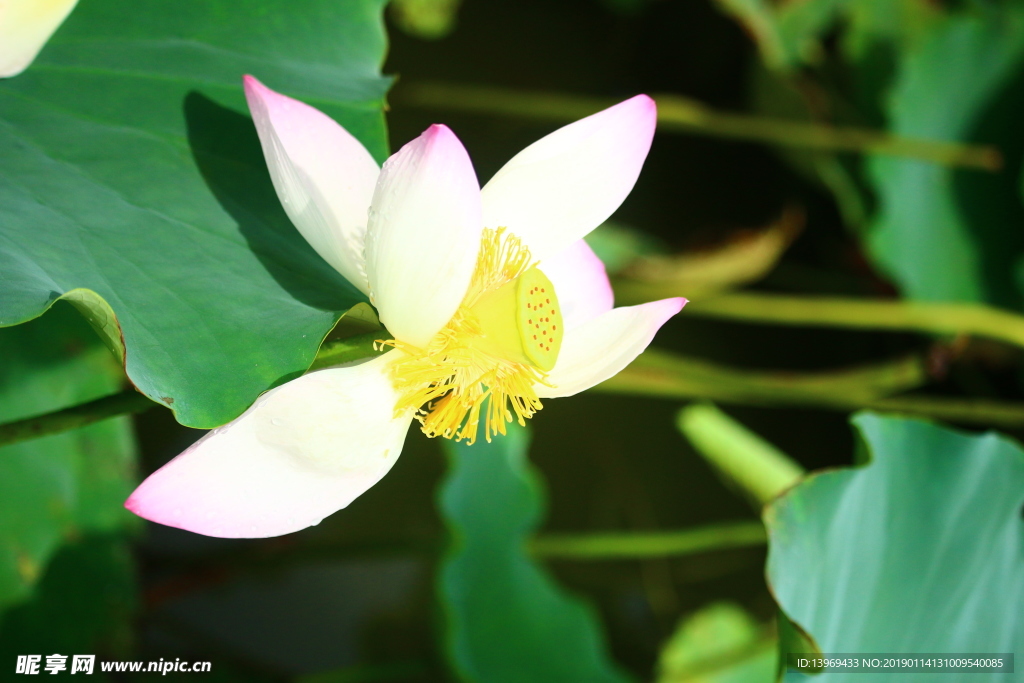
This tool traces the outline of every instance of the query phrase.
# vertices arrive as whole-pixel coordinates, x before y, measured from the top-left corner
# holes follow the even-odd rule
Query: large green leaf
[[[85,299],[94,317],[111,321],[111,308],[121,326],[129,377],[146,394],[171,406],[183,424],[209,428],[236,417],[261,392],[306,370],[323,336],[362,295],[318,257],[289,223],[272,188],[241,88],[241,75],[252,72],[269,86],[316,105],[341,122],[381,160],[387,151],[381,101],[388,82],[378,74],[385,47],[380,0],[266,0],[257,4],[216,0],[90,0],[82,1],[27,72],[0,84],[0,265],[4,294],[0,302],[0,325],[14,325],[39,315],[55,300],[81,287],[99,295]],[[118,344],[116,325],[107,325],[112,347]]]
[[[822,652],[975,653],[1024,652],[1024,518],[1024,450],[998,434],[974,436],[918,421],[863,414],[854,418],[872,460],[864,467],[814,474],[769,506],[764,517],[769,530],[768,578],[782,609],[816,641]],[[829,673],[828,681],[860,680],[857,674]],[[973,674],[970,680],[1004,680],[1001,674]],[[803,680],[803,674],[792,673],[791,680]]]
[[[0,608],[27,595],[64,539],[85,531],[110,532],[131,524],[135,518],[123,509],[123,502],[134,486],[134,442],[128,417],[98,423],[88,427],[0,448]],[[68,304],[60,304],[42,317],[24,325],[0,330],[0,418],[1,422],[49,411],[116,391],[123,376],[114,358],[99,342],[84,320]]]
[[[756,40],[765,64],[783,72],[819,59],[824,53],[821,46],[840,16],[845,20],[841,43],[854,82],[858,83],[860,114],[870,120],[883,114],[890,132],[900,137],[992,143],[1012,155],[1024,145],[1018,132],[1023,98],[1006,97],[1009,91],[1020,86],[1020,66],[1024,51],[1024,7],[1017,3],[958,3],[955,10],[913,0],[809,0],[774,4],[765,0],[718,0],[719,4],[741,22]],[[1023,213],[1007,178],[992,173],[958,172],[932,163],[879,156],[868,160],[867,174],[877,196],[879,209],[870,226],[867,243],[874,261],[893,278],[907,296],[917,299],[983,301],[1005,306],[1019,305],[1018,269],[1024,246],[1018,229]],[[840,204],[858,210],[852,201],[848,182],[830,182]]]
[[[972,226],[954,192],[954,173],[950,169],[919,161],[877,157],[867,167],[881,206],[870,232],[868,245],[875,260],[895,279],[907,297],[925,300],[993,300],[985,284],[998,274],[989,273],[985,251],[1004,254],[1009,240],[1016,244],[1018,225]],[[898,73],[886,105],[890,131],[896,135],[941,140],[965,140],[983,112],[1018,69],[1024,56],[1024,7],[1007,4],[999,10],[948,15],[936,19],[923,34],[905,42],[900,54]],[[984,244],[980,233],[986,233],[989,244]]]
[[[440,571],[439,590],[446,616],[446,646],[453,665],[464,680],[485,683],[623,682],[629,680],[608,660],[595,614],[584,604],[563,592],[525,552],[526,542],[542,517],[543,495],[538,476],[525,458],[529,440],[526,429],[513,426],[506,437],[496,437],[492,443],[479,442],[473,445],[445,441],[451,468],[440,494],[440,504],[454,541]]]

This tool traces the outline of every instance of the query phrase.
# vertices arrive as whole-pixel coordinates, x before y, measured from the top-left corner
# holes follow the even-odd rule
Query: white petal
[[[487,183],[482,192],[484,226],[491,228],[504,227],[522,239],[537,259],[543,260],[579,240],[608,218],[619,206],[633,188],[650,147],[656,123],[656,106],[648,96],[640,95],[562,128],[534,143],[515,156]]]
[[[574,330],[567,329],[556,365],[547,377],[552,386],[536,385],[538,397],[550,398],[574,395],[610,378],[627,366],[647,347],[660,327],[681,309],[687,300],[680,298],[671,298],[636,306],[616,308],[592,319]]]
[[[398,352],[391,352],[360,365],[313,372],[263,394],[247,412],[224,427],[212,431],[143,482],[126,502],[126,508],[151,521],[211,536],[235,538],[277,536],[318,524],[323,518],[348,505],[390,471],[401,451],[412,415],[393,416],[397,397],[385,369]]]
[[[603,263],[585,241],[581,239],[566,249],[544,260],[538,266],[553,283],[558,300],[566,329],[570,330],[613,308],[614,294]]]
[[[77,0],[2,0],[0,4],[0,77],[10,77],[18,74],[28,67],[51,36],[75,7]]]
[[[368,211],[380,168],[359,141],[333,120],[315,108],[271,90],[250,75],[244,77],[246,95],[277,194],[287,214],[301,234],[324,259],[361,291],[368,294],[363,251]]]
[[[447,127],[434,124],[418,138],[407,144],[385,163],[373,197],[366,243],[367,273],[371,290],[371,301],[378,309],[382,323],[398,340],[422,347],[451,319],[466,293],[479,252],[481,234],[479,185],[469,157],[461,143]]]

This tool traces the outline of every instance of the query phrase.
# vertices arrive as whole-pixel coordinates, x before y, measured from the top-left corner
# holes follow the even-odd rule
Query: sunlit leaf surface
[[[378,74],[385,47],[380,0],[275,0],[246,5],[226,1],[94,0],[81,3],[24,75],[0,82],[0,325],[12,325],[40,315],[53,301],[79,287],[93,290],[113,308],[123,333],[128,375],[145,394],[174,408],[181,423],[209,428],[238,416],[261,391],[306,370],[322,338],[345,310],[364,299],[307,245],[288,221],[275,195],[242,94],[241,75],[251,73],[273,88],[312,103],[340,121],[381,160],[387,150],[381,102],[388,82]]]
[[[440,503],[454,542],[440,571],[439,588],[446,619],[446,645],[450,658],[464,680],[494,683],[529,681],[533,683],[576,681],[619,683],[628,680],[608,659],[596,615],[584,604],[564,592],[525,552],[526,539],[540,522],[544,501],[541,485],[527,460],[528,435],[525,429],[511,427],[508,437],[496,437],[492,443],[478,442],[472,446],[445,441],[451,469],[440,495]]]
[[[864,414],[853,419],[870,452],[871,462],[865,467],[814,474],[767,508],[765,517],[770,536],[768,579],[782,608],[827,653],[883,652],[902,653],[1007,653],[1024,651],[1024,623],[1021,606],[1024,596],[1024,450],[1000,435],[971,436],[922,422]],[[860,680],[859,674],[829,673],[829,681]],[[1006,674],[972,674],[972,680],[1005,680]],[[804,675],[792,673],[786,680],[804,680]]]

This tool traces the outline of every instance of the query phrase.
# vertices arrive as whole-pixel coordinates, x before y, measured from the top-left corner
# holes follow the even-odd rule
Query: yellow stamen
[[[475,272],[464,300],[450,322],[422,349],[397,340],[384,341],[405,354],[391,366],[391,379],[402,397],[396,406],[396,414],[414,408],[425,434],[475,442],[483,413],[485,439],[490,441],[493,434],[506,434],[506,423],[516,419],[521,425],[542,407],[534,387],[536,383],[546,383],[546,372],[553,367],[561,345],[563,326],[559,305],[551,281],[530,263],[530,253],[518,238],[502,229],[484,229]]]

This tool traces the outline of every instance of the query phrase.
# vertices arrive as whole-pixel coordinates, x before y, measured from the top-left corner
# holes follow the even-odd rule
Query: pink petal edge
[[[383,477],[399,457],[412,414],[394,417],[395,393],[384,365],[394,358],[390,353],[360,365],[312,372],[263,394],[248,411],[228,425],[210,431],[188,449],[145,479],[125,502],[125,508],[150,521],[198,533],[222,538],[269,537],[290,533],[318,523],[323,518],[344,507]]]
[[[571,396],[590,388],[610,378],[622,370],[647,348],[660,328],[689,302],[685,298],[675,297],[633,306],[617,308],[602,314],[573,330],[567,330],[555,368],[548,375],[549,386],[539,384],[535,387],[540,398],[553,398]]]

